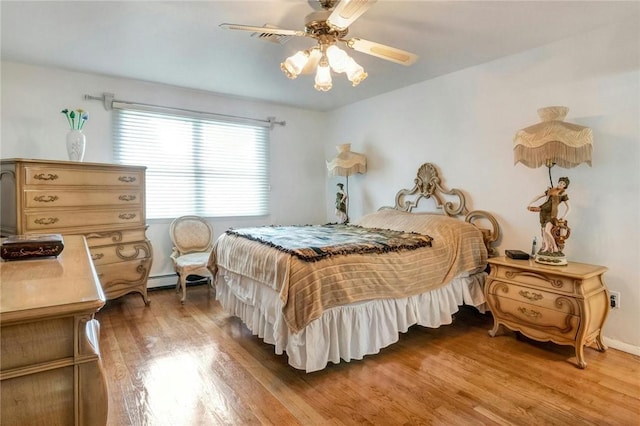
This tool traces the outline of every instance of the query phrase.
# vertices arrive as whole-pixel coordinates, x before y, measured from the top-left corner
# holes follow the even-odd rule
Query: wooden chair
[[[181,302],[184,303],[186,296],[187,277],[191,275],[196,275],[206,277],[208,281],[208,286],[212,284],[212,277],[207,265],[213,244],[213,230],[211,225],[205,220],[198,216],[189,215],[176,218],[172,222],[170,226],[170,236],[173,243],[173,251],[170,257],[173,261],[175,270],[178,275],[178,282],[176,286],[176,292],[182,288],[182,295]]]

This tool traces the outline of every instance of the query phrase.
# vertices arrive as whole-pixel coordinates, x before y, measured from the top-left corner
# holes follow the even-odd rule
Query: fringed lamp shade
[[[343,144],[337,146],[338,154],[335,158],[330,161],[327,161],[327,166],[329,177],[341,176],[345,176],[347,177],[359,173],[363,174],[366,173],[366,157],[362,154],[350,151],[351,144]]]
[[[538,113],[542,122],[523,129],[517,132],[514,139],[514,165],[521,161],[526,167],[534,168],[556,164],[564,168],[572,168],[582,163],[586,163],[591,166],[593,136],[590,128],[568,123],[563,121],[569,111],[567,107],[553,106],[538,109]]]

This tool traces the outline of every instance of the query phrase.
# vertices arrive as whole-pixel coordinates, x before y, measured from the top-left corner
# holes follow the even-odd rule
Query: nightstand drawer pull
[[[130,213],[124,213],[117,216],[121,219],[127,220],[134,219],[136,216],[136,214]]]
[[[55,223],[59,221],[59,220],[60,219],[56,218],[48,217],[50,218],[45,218],[35,219],[34,222],[35,224],[42,225],[50,225]]]
[[[136,200],[136,196],[134,195],[120,195],[118,198],[123,201],[132,201]]]
[[[543,315],[540,312],[528,309],[523,307],[519,307],[518,310],[519,311],[524,315],[531,318],[538,319]]]
[[[51,196],[51,195],[48,196],[44,195],[40,195],[42,196],[38,196],[34,197],[34,201],[39,202],[45,202],[43,203],[53,202],[59,199],[59,197],[55,195]]]
[[[543,298],[542,294],[538,293],[530,293],[529,291],[521,290],[520,289],[519,293],[521,296],[529,300],[533,301],[537,301],[542,299]]]
[[[136,177],[132,176],[120,176],[118,179],[119,181],[127,183],[135,182],[136,181]]]

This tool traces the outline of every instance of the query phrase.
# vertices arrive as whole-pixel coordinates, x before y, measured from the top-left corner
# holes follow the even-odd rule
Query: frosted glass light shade
[[[345,72],[347,65],[349,57],[346,52],[335,45],[332,45],[327,48],[327,57],[332,70],[337,73]]]
[[[322,59],[317,68],[317,71],[315,79],[315,89],[319,91],[329,91],[332,87],[332,81],[329,64],[326,60],[324,62]]]
[[[352,82],[352,86],[355,87],[369,75],[364,71],[363,67],[356,63],[354,59],[350,57],[348,57],[346,69],[347,78]]]
[[[309,51],[298,51],[297,53],[287,58],[285,62],[281,63],[281,70],[286,74],[288,78],[293,79],[297,78],[300,73],[307,63],[309,59]]]

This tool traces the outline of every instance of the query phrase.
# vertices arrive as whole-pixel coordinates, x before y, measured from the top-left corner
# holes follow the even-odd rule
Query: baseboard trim
[[[150,277],[147,282],[147,287],[148,289],[160,287],[174,286],[178,283],[178,278],[177,274],[168,274],[170,275],[165,275]]]
[[[638,356],[640,356],[640,347],[632,345],[612,339],[603,336],[603,342],[608,346],[612,348]]]

